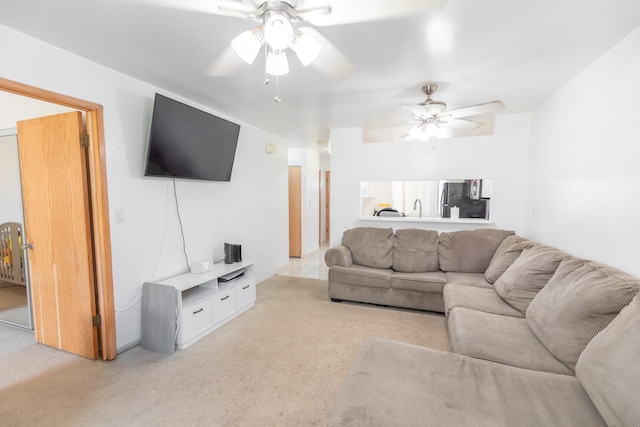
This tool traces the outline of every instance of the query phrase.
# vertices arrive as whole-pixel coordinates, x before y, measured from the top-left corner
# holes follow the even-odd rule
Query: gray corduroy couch
[[[507,232],[490,255],[481,280],[475,272],[452,276],[443,286],[442,301],[448,324],[452,353],[381,339],[368,340],[356,358],[337,399],[329,426],[380,425],[385,426],[640,426],[640,313],[639,280],[610,266],[580,258]],[[495,237],[503,231],[476,230],[469,232],[443,233],[446,246],[453,240],[471,242],[483,235]],[[470,258],[460,258],[459,261],[478,259],[475,251]],[[365,230],[375,234],[381,231]]]

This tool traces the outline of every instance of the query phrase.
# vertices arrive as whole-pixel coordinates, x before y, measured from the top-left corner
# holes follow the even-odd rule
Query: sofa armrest
[[[353,264],[351,252],[346,246],[342,245],[338,245],[327,250],[325,253],[324,259],[327,266],[330,267],[334,265],[339,265],[345,267],[351,267]]]

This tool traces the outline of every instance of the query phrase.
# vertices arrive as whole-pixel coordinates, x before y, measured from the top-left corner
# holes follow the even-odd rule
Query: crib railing
[[[12,222],[0,224],[0,281],[8,282],[23,285],[25,285],[25,273],[22,246],[22,227],[20,223]]]

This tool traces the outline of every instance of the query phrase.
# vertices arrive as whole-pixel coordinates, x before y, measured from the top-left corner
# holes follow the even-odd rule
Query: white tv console
[[[143,348],[171,354],[175,348],[184,349],[211,332],[255,305],[256,299],[256,285],[254,267],[252,260],[230,264],[214,264],[212,269],[200,274],[186,273],[153,283],[147,282],[143,284],[142,309],[142,336],[141,343]],[[218,280],[223,276],[234,275],[243,271],[242,275],[225,282]]]

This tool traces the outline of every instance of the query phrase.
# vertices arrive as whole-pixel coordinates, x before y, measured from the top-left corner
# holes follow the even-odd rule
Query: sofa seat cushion
[[[391,268],[393,263],[392,252],[395,236],[392,228],[358,227],[344,231],[342,240],[342,244],[350,250],[353,263],[364,266],[383,269],[387,269]]]
[[[520,255],[524,249],[533,245],[533,242],[523,237],[515,235],[511,235],[506,237],[500,244],[493,256],[487,269],[484,273],[486,280],[490,283],[494,283]]]
[[[485,278],[483,273],[468,273],[446,272],[445,275],[447,282],[452,284],[464,286],[469,286],[492,289],[493,291],[494,287],[492,283],[487,282]]]
[[[397,229],[392,256],[393,260],[393,270],[400,272],[432,272],[439,271],[438,248],[438,232],[433,230],[413,229]]]
[[[585,392],[575,377],[530,371],[404,343],[380,339],[373,339],[365,342],[355,359],[338,395],[328,426],[490,426],[495,427],[510,426],[606,426]]]
[[[563,260],[555,273],[544,288],[536,296],[527,309],[526,318],[533,332],[540,341],[553,355],[573,370],[582,351],[595,335],[606,327],[620,311],[624,307],[629,303],[638,292],[640,284],[640,280],[616,269],[597,262],[574,258],[568,258]]]
[[[593,338],[583,351],[576,365],[576,376],[583,386],[605,420],[611,426],[640,426],[640,353],[639,335],[640,327],[640,297],[636,296],[634,300],[626,307],[622,309],[620,313],[606,328]]]
[[[391,287],[395,289],[400,289],[414,291],[436,293],[442,293],[444,287],[447,282],[443,272],[438,271],[438,272],[414,273],[409,273],[395,272],[391,279]]]
[[[448,272],[484,273],[488,267],[491,260],[501,242],[508,236],[514,234],[513,231],[490,229],[480,229],[476,230],[468,230],[452,232],[444,232],[439,235],[439,261],[441,270]]]
[[[328,275],[329,281],[349,285],[370,287],[387,289],[390,288],[393,270],[373,268],[354,264],[348,268],[336,265],[330,267]]]
[[[493,289],[457,285],[449,283],[444,288],[445,315],[448,316],[450,311],[455,307],[462,307],[485,312],[515,317],[519,317],[524,318],[523,314],[504,301]]]
[[[544,287],[555,272],[564,256],[558,251],[553,248],[537,245],[524,249],[521,254],[505,272],[495,281],[494,285],[496,291],[505,301],[524,314],[530,303],[540,290]]]
[[[521,368],[567,375],[573,375],[573,371],[554,358],[537,339],[528,326],[526,319],[500,315],[473,310],[462,307],[457,307],[449,312],[448,323],[451,347],[454,352],[468,356],[500,363]]]

